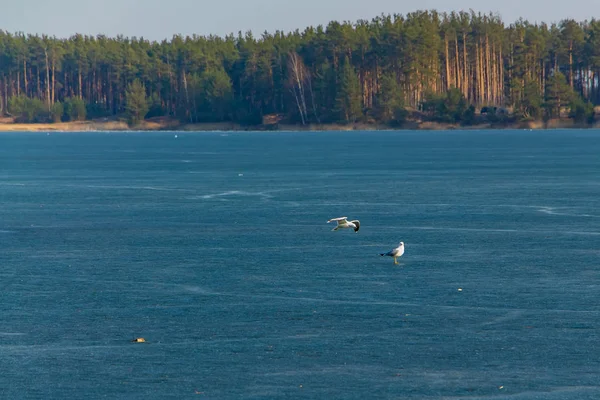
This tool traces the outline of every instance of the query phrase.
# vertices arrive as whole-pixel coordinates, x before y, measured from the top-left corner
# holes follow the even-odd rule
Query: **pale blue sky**
[[[201,35],[216,34],[222,36],[233,32],[251,30],[257,35],[265,31],[302,29],[310,25],[326,24],[332,20],[345,20],[370,19],[382,13],[399,13],[404,14],[420,9],[436,9],[440,11],[465,10],[472,9],[483,12],[498,12],[506,23],[511,23],[520,16],[532,22],[554,22],[566,18],[581,20],[600,17],[600,0],[500,0],[494,1],[474,0],[222,0],[21,0],[17,1],[1,1],[0,14],[0,29],[10,32],[43,33],[60,37],[67,37],[75,33],[136,36],[153,40],[170,39],[173,34],[191,35],[195,33]]]

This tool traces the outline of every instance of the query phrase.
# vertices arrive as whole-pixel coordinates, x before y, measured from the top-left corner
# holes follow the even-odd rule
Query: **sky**
[[[406,14],[417,10],[460,11],[493,12],[499,14],[505,23],[510,24],[520,17],[531,22],[555,22],[569,18],[581,21],[600,17],[599,0],[504,0],[492,1],[470,0],[244,0],[38,0],[22,0],[18,1],[3,1],[0,10],[0,29],[11,33],[42,34],[64,38],[77,33],[92,35],[103,34],[112,37],[119,35],[157,40],[170,39],[174,34],[189,35],[224,35],[251,30],[257,37],[263,32],[302,30],[308,26],[326,25],[331,20],[344,21],[369,20],[381,14]]]

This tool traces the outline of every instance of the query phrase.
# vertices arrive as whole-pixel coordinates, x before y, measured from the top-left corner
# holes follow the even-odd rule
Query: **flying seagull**
[[[347,221],[347,217],[337,217],[339,218],[334,218],[327,221],[327,223],[329,223],[334,221],[338,222],[336,227],[331,230],[335,231],[339,229],[349,228],[353,228],[356,233],[360,228],[360,224],[359,220],[357,220]]]
[[[399,264],[397,260],[397,258],[403,255],[404,253],[404,242],[400,241],[399,246],[393,249],[386,253],[382,253],[379,255],[384,256],[389,256],[394,258],[394,262],[395,264]]]

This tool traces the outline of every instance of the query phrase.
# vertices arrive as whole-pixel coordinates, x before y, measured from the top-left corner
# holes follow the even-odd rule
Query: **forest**
[[[507,26],[499,15],[470,12],[440,13],[430,10],[400,15],[382,15],[372,19],[353,22],[331,22],[326,26],[309,27],[301,31],[265,33],[256,38],[251,32],[225,36],[174,36],[159,42],[139,38],[74,35],[70,39],[0,31],[0,114],[20,122],[52,122],[107,118],[125,118],[133,125],[152,117],[170,117],[185,123],[229,121],[245,125],[259,125],[269,121],[284,121],[291,124],[365,123],[398,126],[413,118],[467,125],[486,119],[493,122],[512,121],[530,121],[569,118],[584,124],[594,122],[594,105],[600,104],[600,21],[594,20],[580,22],[568,19],[552,24],[529,22],[522,19]]]

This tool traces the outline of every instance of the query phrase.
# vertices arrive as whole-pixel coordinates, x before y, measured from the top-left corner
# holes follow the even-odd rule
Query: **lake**
[[[136,399],[393,398],[600,399],[600,266],[600,130],[492,131],[312,132],[216,132],[0,133],[0,397],[15,399],[119,398]],[[332,232],[328,219],[341,216],[361,220],[360,232],[349,229]],[[402,240],[407,248],[398,265],[378,254],[395,247]],[[146,343],[130,342],[142,336]]]

